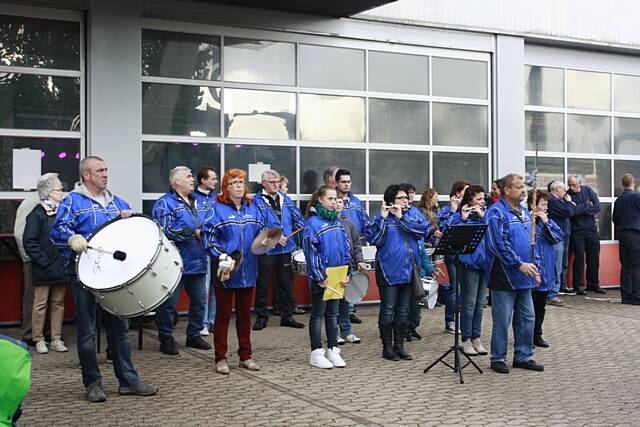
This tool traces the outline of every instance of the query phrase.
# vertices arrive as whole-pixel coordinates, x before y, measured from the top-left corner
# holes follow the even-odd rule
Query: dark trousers
[[[619,256],[621,264],[621,294],[622,302],[640,301],[640,231],[630,230],[623,230],[619,232]]]
[[[532,297],[534,309],[535,316],[534,331],[534,339],[538,339],[542,337],[542,324],[543,324],[546,311],[547,292],[532,291]]]
[[[599,264],[600,242],[597,230],[595,229],[572,231],[570,240],[572,249],[574,254],[573,269],[573,289],[584,289],[584,262],[586,253],[587,277],[587,289],[599,287]]]
[[[276,278],[275,285],[278,297],[278,307],[280,311],[281,318],[284,319],[292,317],[293,311],[293,304],[292,289],[293,275],[291,263],[291,253],[275,255],[263,255],[258,257],[258,276],[256,286],[256,292],[254,309],[258,317],[268,319],[268,289],[272,273],[275,271]]]

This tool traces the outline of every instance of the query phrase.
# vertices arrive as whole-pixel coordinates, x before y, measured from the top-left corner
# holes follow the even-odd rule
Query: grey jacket
[[[340,218],[343,228],[345,228],[349,241],[349,246],[351,254],[351,268],[356,269],[358,263],[365,262],[363,256],[362,249],[362,245],[359,234],[354,223],[348,218],[341,216]]]

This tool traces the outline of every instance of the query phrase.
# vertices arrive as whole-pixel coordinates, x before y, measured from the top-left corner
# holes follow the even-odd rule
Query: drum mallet
[[[113,252],[108,251],[100,247],[97,247],[87,246],[88,249],[91,249],[97,251],[101,253],[106,253],[112,255],[114,259],[121,261],[125,260],[127,255],[124,251],[117,250]]]

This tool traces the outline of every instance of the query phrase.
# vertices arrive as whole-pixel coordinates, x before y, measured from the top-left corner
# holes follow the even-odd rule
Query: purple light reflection
[[[61,159],[65,159],[67,157],[67,153],[66,152],[62,152],[58,154],[58,158]]]

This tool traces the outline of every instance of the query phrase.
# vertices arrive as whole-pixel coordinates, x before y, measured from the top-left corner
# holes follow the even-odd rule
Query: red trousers
[[[215,361],[216,363],[226,358],[228,347],[228,332],[229,324],[232,312],[234,293],[235,295],[236,328],[239,345],[238,354],[241,361],[251,359],[252,355],[252,349],[250,336],[251,332],[251,318],[250,313],[254,297],[254,288],[234,289],[228,289],[215,287],[216,303],[216,311],[215,322],[213,331],[214,335]]]

